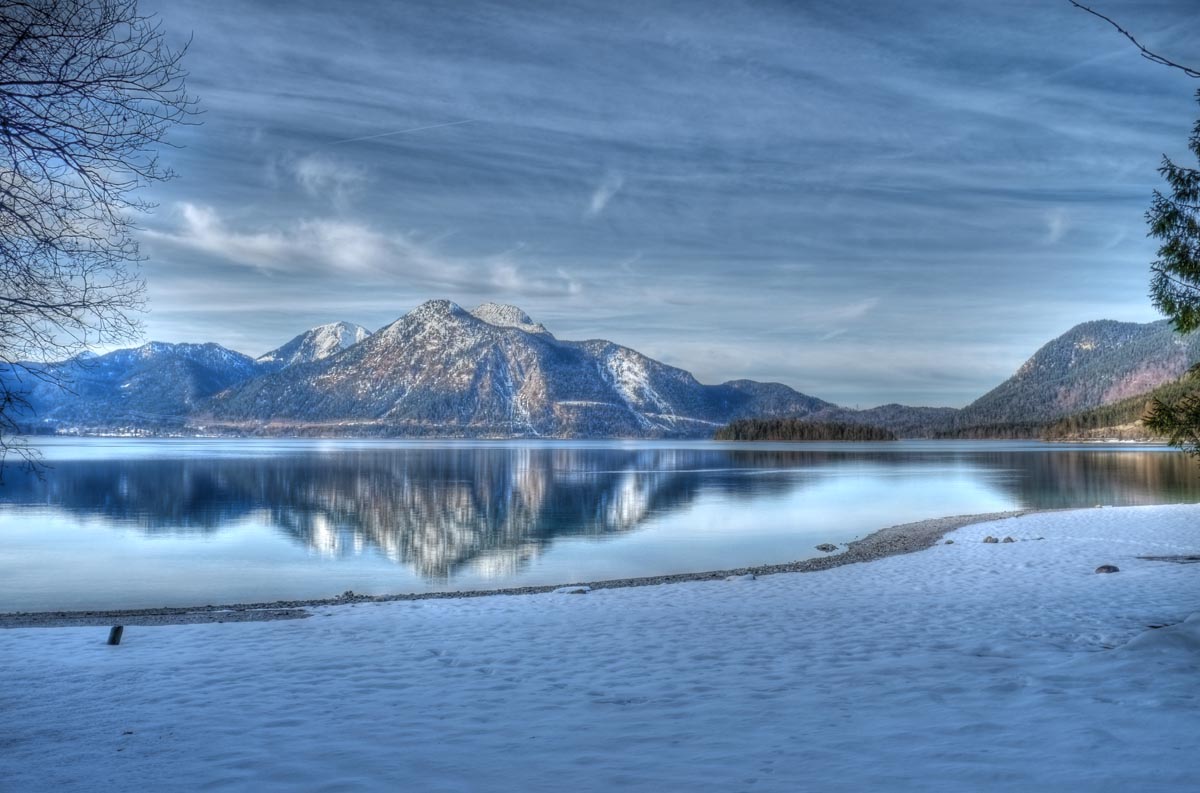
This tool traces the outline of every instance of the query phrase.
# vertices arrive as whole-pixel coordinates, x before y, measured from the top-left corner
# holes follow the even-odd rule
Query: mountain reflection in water
[[[53,460],[42,478],[11,470],[0,492],[0,509],[48,508],[150,534],[180,536],[217,533],[246,518],[265,523],[323,556],[345,558],[371,549],[431,580],[447,580],[465,565],[473,565],[491,579],[511,576],[557,538],[611,536],[635,530],[651,518],[685,509],[707,494],[750,503],[760,497],[801,492],[836,475],[927,478],[932,473],[969,477],[999,491],[1012,507],[1069,507],[1199,501],[1200,483],[1196,466],[1180,454],[1126,449],[1033,447],[995,448],[982,443],[763,448],[712,445],[687,448],[519,445],[423,446],[364,448],[301,448],[265,456],[183,456]]]

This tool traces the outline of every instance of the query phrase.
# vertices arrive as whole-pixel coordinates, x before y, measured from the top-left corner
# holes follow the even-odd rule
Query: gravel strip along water
[[[376,602],[464,598],[547,593],[560,589],[601,589],[660,585],[691,581],[715,580],[738,576],[813,572],[923,550],[937,543],[946,533],[971,524],[1017,517],[1046,510],[1020,510],[1014,511],[943,517],[888,527],[847,544],[841,553],[785,563],[719,570],[611,580],[485,590],[365,595],[348,592],[333,598],[262,603],[119,610],[32,612],[0,613],[0,628],[103,626],[117,624],[143,626],[182,624],[262,621],[305,618],[311,615],[305,608]]]

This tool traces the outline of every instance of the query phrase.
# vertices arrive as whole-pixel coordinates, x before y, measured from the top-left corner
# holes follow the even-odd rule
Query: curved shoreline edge
[[[832,555],[789,562],[727,569],[567,584],[541,585],[497,589],[366,595],[351,592],[332,598],[263,603],[82,611],[19,612],[0,613],[0,629],[47,627],[78,627],[115,625],[142,626],[263,621],[306,618],[312,615],[305,609],[363,603],[458,599],[550,593],[563,588],[584,587],[594,590],[651,586],[696,581],[722,580],[734,576],[813,572],[921,551],[933,546],[947,533],[969,525],[1058,510],[1046,509],[1022,510],[941,517],[883,528],[846,545],[845,550]]]

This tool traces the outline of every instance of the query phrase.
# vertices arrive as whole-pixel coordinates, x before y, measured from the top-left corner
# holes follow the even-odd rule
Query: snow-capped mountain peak
[[[259,364],[282,368],[300,363],[306,363],[321,360],[356,344],[369,336],[370,332],[364,327],[349,322],[334,322],[315,327],[297,336],[282,346],[263,355],[256,359]]]
[[[348,422],[363,431],[382,434],[459,437],[702,437],[734,417],[753,415],[805,415],[832,405],[781,386],[766,405],[756,394],[734,385],[703,385],[685,371],[653,360],[622,346],[600,340],[577,342],[558,340],[517,307],[488,303],[470,312],[448,300],[431,300],[420,305],[354,347],[323,360],[258,377],[213,397],[202,420],[214,424],[284,420],[306,423]]]
[[[336,322],[319,326],[311,330],[315,351],[315,359],[319,360],[341,350],[351,346],[365,339],[369,334],[366,328],[352,323],[342,322]]]
[[[486,302],[468,312],[478,319],[495,326],[516,328],[529,333],[549,334],[547,330],[541,323],[536,323],[522,310],[514,305]]]

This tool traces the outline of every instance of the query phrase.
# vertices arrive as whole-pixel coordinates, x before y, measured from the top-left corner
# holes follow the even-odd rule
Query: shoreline
[[[882,528],[860,539],[848,542],[840,552],[825,556],[783,563],[736,568],[599,581],[480,590],[362,595],[348,591],[334,598],[282,601],[264,603],[79,611],[18,612],[0,613],[0,629],[108,626],[114,625],[143,626],[236,622],[255,622],[305,618],[313,615],[307,609],[360,603],[460,599],[552,593],[557,590],[584,587],[593,590],[653,586],[694,581],[709,581],[749,575],[757,576],[813,572],[921,551],[933,546],[948,532],[970,525],[1058,510],[1042,509],[1012,511],[940,517]]]
[[[803,786],[838,791],[1192,790],[1200,763],[1185,737],[1200,733],[1200,698],[1195,683],[1200,614],[1195,603],[1198,566],[1146,560],[1146,555],[1196,555],[1200,504],[1061,510],[984,523],[973,516],[899,529],[894,547],[928,543],[938,524],[968,523],[925,550],[812,575],[765,575],[753,580],[614,589],[583,596],[491,597],[321,607],[303,621],[125,630],[120,648],[105,644],[108,627],[0,631],[8,734],[0,770],[9,788],[31,791],[103,787],[122,789],[269,789],[295,787],[391,791],[398,788],[495,789],[518,791],[555,791],[568,779],[581,791],[750,790],[790,791]],[[1020,541],[1008,545],[981,542],[1008,534]],[[1095,574],[1101,564],[1119,565],[1118,575]]]

